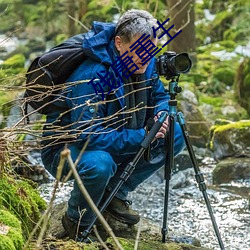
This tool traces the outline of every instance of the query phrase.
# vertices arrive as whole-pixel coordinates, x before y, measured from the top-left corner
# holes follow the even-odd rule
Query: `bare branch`
[[[113,232],[111,228],[106,221],[98,209],[90,196],[87,191],[83,183],[80,178],[79,174],[78,174],[72,159],[71,157],[70,150],[68,149],[66,149],[61,152],[61,157],[67,159],[67,160],[72,171],[76,182],[77,182],[78,186],[84,197],[93,211],[94,211],[98,218],[100,222],[101,222],[105,229],[113,239],[115,243],[115,244],[119,250],[123,250],[123,248],[120,244]]]
[[[86,31],[90,31],[88,30],[90,29],[81,22],[72,16],[70,15],[68,15],[69,18],[73,20],[77,23],[81,25],[79,26],[82,26]]]

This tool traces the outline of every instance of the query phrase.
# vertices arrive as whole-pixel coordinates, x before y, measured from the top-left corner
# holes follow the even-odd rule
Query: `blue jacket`
[[[122,155],[134,153],[140,148],[140,144],[145,136],[145,131],[143,127],[136,129],[128,129],[124,127],[124,116],[125,106],[123,82],[116,81],[119,85],[114,92],[106,95],[106,102],[102,101],[102,94],[97,94],[95,89],[89,81],[96,77],[98,72],[107,72],[116,79],[119,78],[109,65],[115,61],[116,57],[114,42],[114,37],[115,25],[110,23],[94,22],[92,30],[85,34],[83,45],[87,58],[72,74],[67,81],[69,86],[63,91],[63,101],[60,100],[55,103],[55,107],[51,113],[47,116],[47,123],[57,127],[63,128],[61,132],[59,128],[56,132],[52,132],[45,131],[44,136],[57,136],[62,133],[59,141],[63,142],[62,138],[68,138],[82,148],[88,139],[88,150],[103,150],[115,155]],[[168,111],[168,105],[169,95],[165,91],[162,82],[160,81],[155,69],[155,59],[152,59],[144,75],[148,88],[147,93],[148,107],[154,107],[148,109],[147,118],[156,114],[160,111],[164,110]],[[95,81],[103,88],[104,92],[108,92],[109,88],[100,81]],[[69,110],[64,112],[61,110]]]

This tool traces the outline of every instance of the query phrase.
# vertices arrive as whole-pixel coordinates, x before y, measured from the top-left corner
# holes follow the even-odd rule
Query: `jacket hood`
[[[111,23],[107,23],[94,21],[91,30],[85,34],[85,37],[82,45],[85,52],[87,56],[91,57],[93,60],[101,62],[101,63],[109,65],[112,64],[112,59],[111,59],[114,55],[114,44],[113,40],[115,32],[115,24]]]

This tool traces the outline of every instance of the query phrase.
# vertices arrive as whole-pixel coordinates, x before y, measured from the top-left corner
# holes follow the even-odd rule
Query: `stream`
[[[234,181],[228,184],[212,185],[212,171],[216,164],[212,158],[207,157],[202,160],[200,168],[204,176],[207,187],[207,192],[220,233],[226,250],[250,250],[250,202],[249,198],[250,188],[250,180],[244,180]],[[217,238],[214,232],[211,220],[205,204],[203,196],[196,183],[193,168],[187,168],[187,169],[179,171],[173,175],[170,184],[170,188],[168,208],[168,224],[169,232],[178,237],[193,237],[198,239],[203,247],[207,247],[216,250],[220,249]],[[141,216],[146,218],[159,227],[159,233],[162,226],[162,221],[164,210],[165,181],[162,177],[162,171],[158,171],[145,182],[139,186],[135,192],[131,193],[129,197],[133,202],[132,208],[138,210]],[[72,182],[68,182],[62,187],[58,191],[55,203],[59,203],[68,199],[72,186]],[[47,201],[49,201],[54,182],[43,184],[39,187],[42,197]]]

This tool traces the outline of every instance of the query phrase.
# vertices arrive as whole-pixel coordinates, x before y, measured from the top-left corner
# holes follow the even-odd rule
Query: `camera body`
[[[182,73],[188,73],[192,65],[192,62],[190,58],[187,53],[183,53],[177,54],[173,51],[167,51],[169,52],[164,52],[164,54],[160,56],[156,59],[156,66],[158,74],[164,76],[169,80],[180,75]]]

